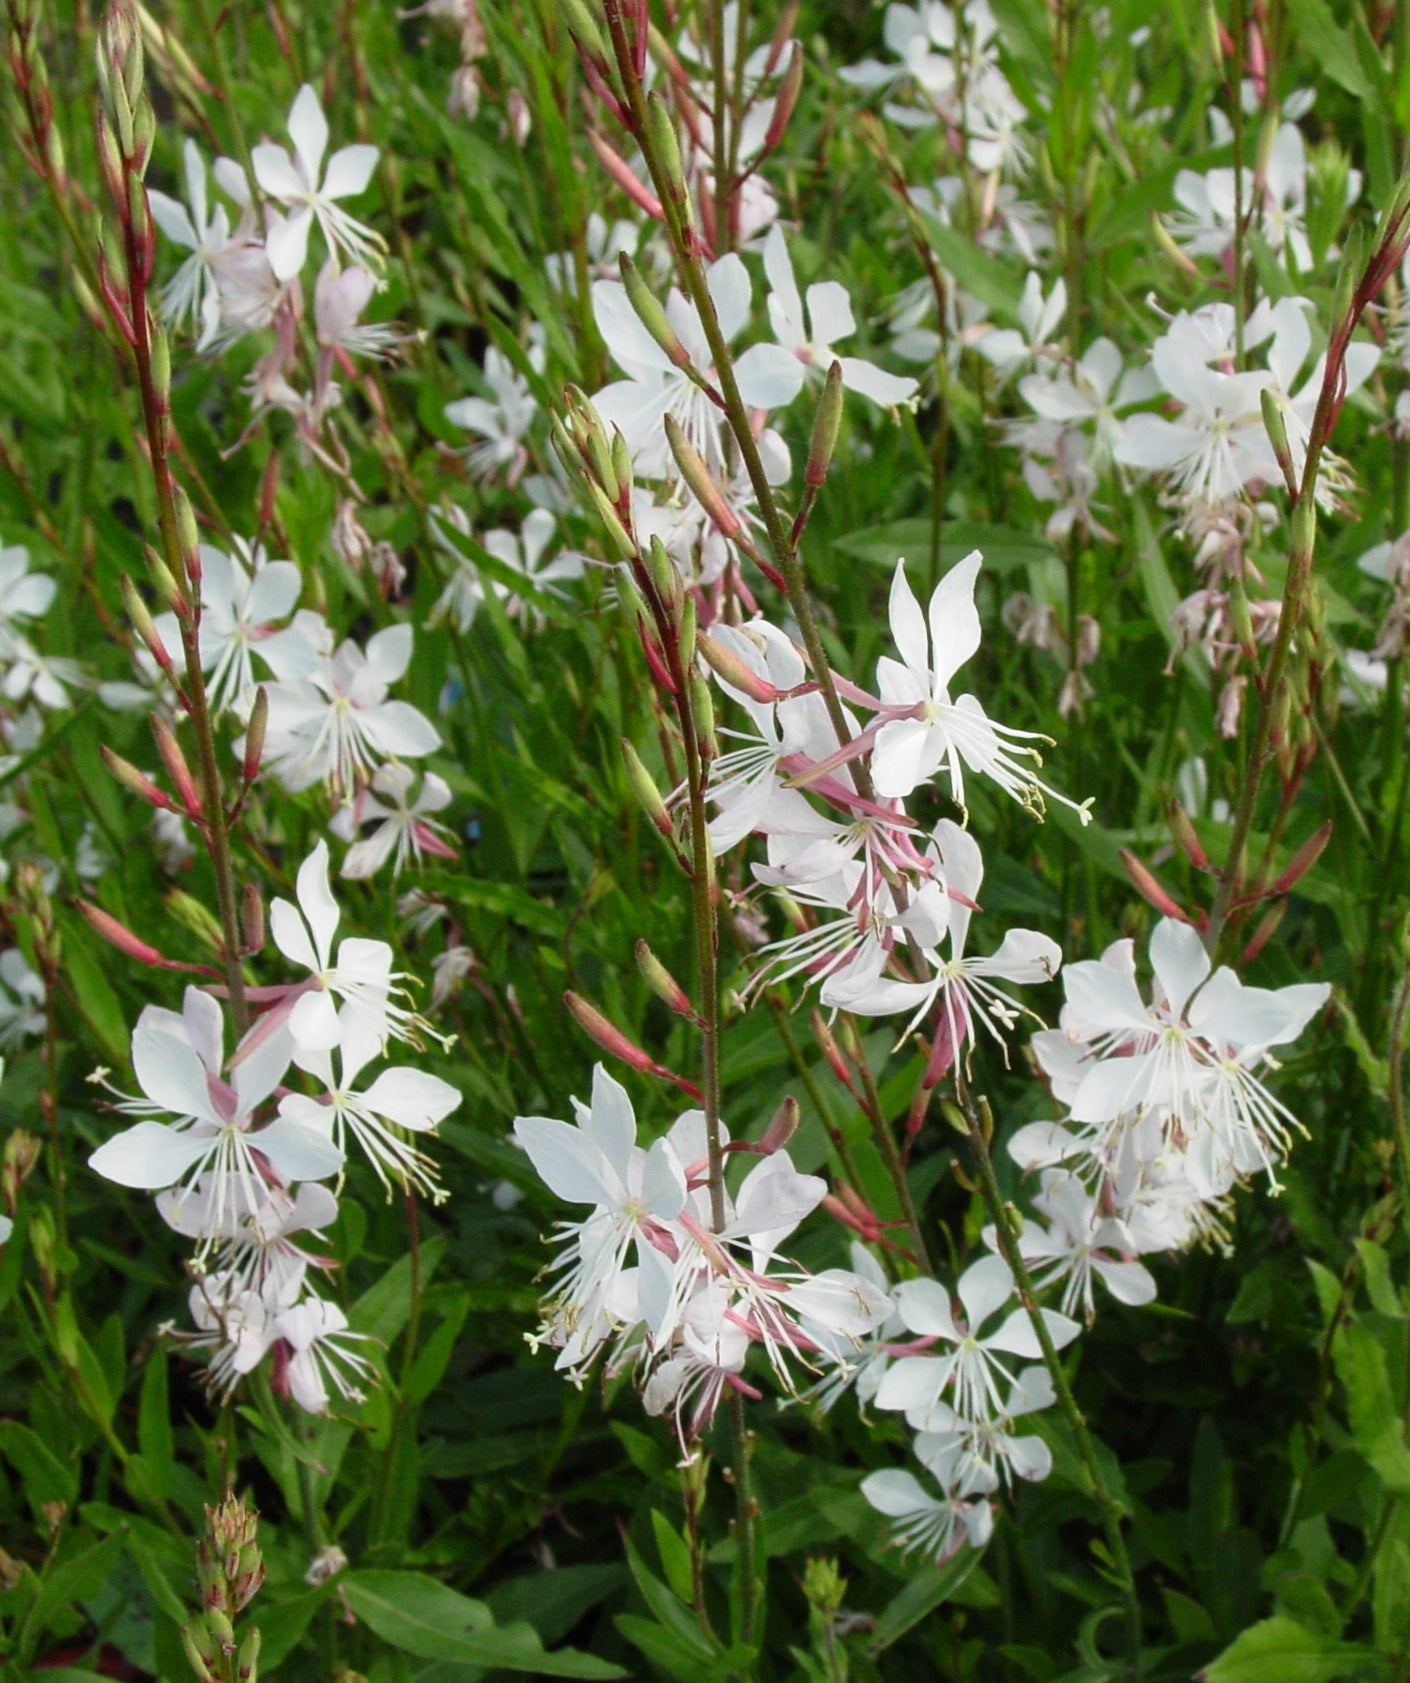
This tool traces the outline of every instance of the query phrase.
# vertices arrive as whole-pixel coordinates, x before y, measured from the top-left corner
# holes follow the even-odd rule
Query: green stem
[[[1099,1509],[1111,1561],[1119,1579],[1127,1633],[1127,1677],[1133,1681],[1140,1676],[1142,1631],[1140,1606],[1122,1526],[1124,1509],[1108,1488],[1099,1463],[1094,1442],[1075,1399],[1043,1312],[1039,1307],[1033,1281],[1023,1259],[993,1167],[988,1144],[988,1132],[963,1079],[957,1069],[957,1091],[978,1173],[981,1193],[995,1228],[999,1251],[1013,1273],[1020,1302],[1027,1313],[1053,1384],[1058,1406],[1068,1426],[1090,1487],[1089,1492]]]

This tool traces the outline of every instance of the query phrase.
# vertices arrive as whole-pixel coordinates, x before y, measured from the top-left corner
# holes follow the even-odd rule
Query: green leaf
[[[170,1419],[167,1359],[164,1347],[158,1343],[152,1350],[144,1372],[139,1405],[138,1438],[140,1452],[147,1465],[147,1478],[162,1498],[170,1494],[170,1470],[175,1458],[174,1440]]]
[[[26,1495],[37,1512],[43,1504],[56,1503],[68,1506],[75,1500],[78,1490],[78,1467],[76,1463],[60,1460],[30,1427],[15,1421],[2,1421],[0,1425],[0,1449],[22,1479]]]
[[[1334,13],[1325,0],[1288,0],[1288,10],[1295,27],[1296,37],[1322,71],[1359,100],[1370,102],[1376,100],[1377,92],[1367,77],[1352,39],[1338,24]]]
[[[420,1573],[396,1571],[364,1570],[341,1575],[337,1583],[350,1608],[375,1634],[399,1650],[426,1659],[445,1660],[547,1676],[608,1679],[626,1675],[621,1669],[593,1656],[566,1649],[553,1654],[544,1649],[536,1631],[525,1622],[497,1628],[489,1608]]]
[[[86,927],[78,919],[60,917],[63,936],[63,966],[82,1015],[102,1044],[105,1056],[125,1066],[128,1057],[129,1037],[126,1013],[90,947]]]
[[[1006,526],[969,521],[950,520],[943,523],[941,534],[942,572],[973,550],[981,550],[987,568],[1000,573],[1053,560],[1057,552],[1041,534]],[[900,558],[915,564],[929,559],[933,532],[929,518],[913,517],[866,527],[834,540],[833,549],[891,570]]]
[[[942,265],[964,289],[1005,319],[1016,321],[1018,300],[1022,289],[1018,278],[1002,263],[982,250],[976,243],[953,228],[920,211],[920,218],[932,249]]]
[[[1280,1614],[1244,1630],[1226,1650],[1198,1675],[1197,1683],[1331,1683],[1338,1679],[1364,1673],[1369,1662],[1374,1663],[1377,1657],[1365,1648],[1322,1637]]]
[[[951,1597],[979,1563],[981,1551],[966,1547],[939,1568],[930,1563],[923,1567],[887,1606],[878,1618],[870,1645],[870,1652],[876,1655],[898,1640],[935,1609]]]
[[[669,1587],[682,1602],[690,1602],[693,1594],[692,1570],[689,1546],[660,1511],[653,1508],[651,1517],[658,1553]]]
[[[115,1533],[103,1539],[67,1561],[45,1577],[27,1623],[27,1629],[37,1632],[44,1629],[49,1617],[73,1603],[90,1598],[106,1584],[124,1547],[124,1539]]]
[[[561,1640],[591,1609],[626,1585],[627,1573],[619,1563],[578,1565],[538,1571],[497,1584],[487,1599],[498,1623],[508,1624],[521,1619],[532,1624],[546,1644]]]
[[[1410,1495],[1410,1447],[1406,1443],[1403,1419],[1392,1395],[1385,1354],[1372,1333],[1359,1321],[1344,1322],[1333,1341],[1334,1364],[1347,1396],[1348,1412],[1355,1446],[1379,1475],[1388,1489],[1400,1495]]]

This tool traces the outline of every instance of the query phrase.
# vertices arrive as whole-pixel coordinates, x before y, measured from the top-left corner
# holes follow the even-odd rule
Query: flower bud
[[[1193,920],[1161,885],[1147,867],[1129,849],[1119,849],[1120,858],[1135,889],[1144,899],[1163,915],[1190,925]]]
[[[105,743],[99,749],[100,755],[111,774],[129,791],[156,808],[171,811],[179,811],[178,806],[148,777],[137,768],[110,749]]]
[[[210,1636],[225,1654],[233,1654],[236,1650],[234,1629],[229,1617],[221,1607],[207,1606],[205,1610],[205,1623]]]
[[[194,779],[169,724],[160,714],[152,714],[150,721],[150,727],[160,756],[189,818],[199,821],[202,811],[202,801]]]
[[[631,1041],[595,1007],[571,990],[566,990],[563,997],[569,1011],[578,1025],[602,1050],[639,1071],[645,1072],[653,1069],[653,1061],[648,1053]]]
[[[1287,909],[1287,900],[1279,899],[1265,911],[1242,953],[1240,963],[1245,965],[1252,962],[1261,952],[1282,921]]]
[[[237,1657],[236,1673],[239,1683],[257,1683],[259,1653],[261,1641],[260,1632],[257,1626],[251,1626],[247,1631],[241,1643]]]
[[[756,703],[767,704],[778,701],[781,692],[766,679],[761,677],[731,650],[706,634],[697,636],[697,650],[716,675],[727,687],[738,691]]]
[[[595,21],[582,0],[559,0],[567,27],[582,53],[593,58],[600,72],[605,70],[609,62],[606,48]]]
[[[708,762],[719,758],[719,747],[715,732],[715,719],[711,692],[708,684],[698,671],[692,670],[689,675],[689,689],[697,744],[701,757]]]
[[[152,582],[163,602],[180,618],[184,618],[189,611],[188,599],[185,590],[169,569],[164,558],[149,543],[144,548],[144,555]]]
[[[1333,829],[1332,821],[1328,819],[1296,850],[1284,871],[1274,881],[1270,893],[1279,895],[1287,893],[1312,867],[1320,857],[1331,837]]]
[[[829,368],[814,419],[805,473],[805,485],[817,489],[825,482],[839,433],[844,401],[841,363],[834,359]]]
[[[691,358],[669,321],[663,307],[651,292],[628,253],[622,251],[619,255],[619,271],[629,301],[638,318],[653,340],[675,366],[682,368],[690,366]]]
[[[0,1165],[0,1184],[6,1204],[11,1214],[16,1210],[20,1188],[38,1163],[42,1150],[42,1142],[39,1137],[21,1128],[16,1128],[7,1136]]]
[[[723,494],[713,480],[705,463],[673,416],[668,414],[663,418],[666,436],[676,463],[689,488],[723,536],[733,538],[740,529],[740,521],[727,504]]]
[[[265,943],[265,926],[263,900],[258,887],[252,883],[247,883],[242,891],[241,914],[241,925],[244,954],[249,957],[262,951]]]
[[[259,774],[266,734],[269,706],[267,688],[263,684],[257,688],[246,729],[242,763],[242,780],[247,787],[255,781]]]
[[[183,1649],[199,1683],[218,1683],[214,1669],[216,1661],[215,1649],[202,1623],[198,1622],[194,1625],[183,1625],[180,1632]]]
[[[648,133],[657,164],[664,179],[669,199],[680,220],[682,228],[693,227],[693,213],[674,124],[666,102],[658,92],[653,90],[647,95]]]
[[[789,60],[774,100],[774,106],[764,140],[764,149],[771,152],[778,147],[795,109],[802,84],[804,69],[804,54],[801,42],[794,40]]]
[[[664,800],[632,744],[623,737],[621,744],[623,759],[633,791],[650,820],[663,836],[674,841],[674,828]]]
[[[1169,821],[1174,839],[1191,864],[1197,869],[1214,875],[1214,868],[1199,840],[1189,816],[1178,801],[1172,801],[1169,811]]]
[[[635,945],[635,953],[638,969],[652,992],[676,1014],[698,1024],[699,1019],[684,989],[665,968],[644,939],[638,939]]]
[[[776,1110],[758,1144],[757,1151],[763,1155],[771,1155],[786,1146],[799,1126],[800,1113],[797,1100],[791,1095],[787,1095]]]
[[[199,545],[199,531],[190,501],[183,489],[178,485],[173,485],[173,499],[176,517],[177,532],[187,573],[193,582],[199,582],[200,576]]]
[[[1282,401],[1274,392],[1264,387],[1259,396],[1263,421],[1289,496],[1297,498],[1298,489],[1293,459],[1289,443]]]
[[[680,612],[685,596],[683,581],[675,564],[660,537],[652,536],[645,555],[649,575],[663,606],[668,614],[674,617]]]
[[[591,499],[604,528],[608,546],[617,561],[627,561],[637,554],[636,546],[613,505],[599,483],[589,481],[589,490]]]
[[[81,899],[76,902],[79,911],[94,930],[127,956],[149,966],[162,965],[166,962],[156,948],[143,941],[103,909],[90,902]]]

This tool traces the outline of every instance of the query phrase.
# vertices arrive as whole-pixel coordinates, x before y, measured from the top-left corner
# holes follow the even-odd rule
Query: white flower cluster
[[[210,994],[189,986],[181,1012],[147,1006],[132,1033],[132,1062],[141,1096],[119,1098],[117,1109],[141,1118],[93,1152],[88,1166],[119,1185],[158,1193],[157,1208],[172,1229],[197,1241],[189,1306],[197,1331],[183,1336],[192,1347],[209,1352],[210,1383],[224,1393],[268,1356],[274,1383],[309,1412],[325,1412],[331,1392],[354,1401],[371,1370],[340,1306],[316,1292],[309,1273],[334,1266],[296,1236],[318,1238],[337,1216],[337,1197],[321,1183],[341,1174],[352,1141],[362,1149],[382,1183],[439,1195],[434,1166],[414,1140],[429,1134],[461,1100],[452,1085],[417,1068],[393,1066],[361,1086],[362,1071],[395,1039],[415,1043],[423,1024],[403,1003],[406,993],[385,942],[337,936],[340,914],[329,887],[327,844],[320,842],[298,871],[297,905],[277,899],[271,909],[271,935],[284,959],[307,974],[302,981],[254,991],[260,1014],[227,1059],[224,1009]],[[314,1093],[296,1089],[294,1072],[312,1079]]]

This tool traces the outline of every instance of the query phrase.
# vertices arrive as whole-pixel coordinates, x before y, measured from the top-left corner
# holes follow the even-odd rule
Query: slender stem
[[[1140,1606],[1122,1526],[1124,1508],[1108,1488],[1097,1457],[1095,1444],[1075,1399],[1015,1235],[992,1164],[986,1129],[962,1076],[957,1070],[957,1094],[966,1121],[984,1203],[994,1224],[1000,1252],[1013,1273],[1021,1303],[1028,1316],[1053,1383],[1058,1406],[1068,1426],[1099,1511],[1111,1561],[1119,1578],[1127,1632],[1127,1677],[1133,1680],[1140,1675],[1142,1633]]]
[[[902,1213],[908,1225],[917,1262],[924,1274],[933,1275],[934,1266],[924,1239],[918,1214],[907,1178],[905,1162],[883,1108],[855,1019],[844,1016],[849,1055],[862,1086],[862,1106],[872,1124],[873,1133],[896,1192]]]
[[[1401,935],[1402,972],[1394,997],[1388,1035],[1387,1058],[1388,1072],[1387,1097],[1400,1175],[1405,1210],[1410,1214],[1410,1126],[1407,1121],[1403,1080],[1403,1068],[1408,1028],[1410,1024],[1410,960],[1406,956],[1406,942],[1410,935],[1410,920],[1406,921]]]

